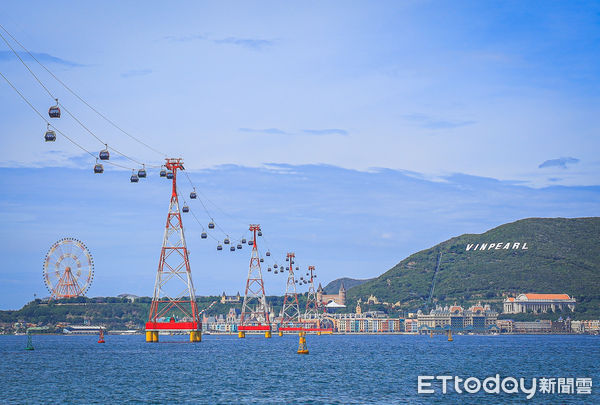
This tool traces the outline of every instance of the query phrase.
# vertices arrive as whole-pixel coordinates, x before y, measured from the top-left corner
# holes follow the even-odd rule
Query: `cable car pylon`
[[[238,327],[238,338],[244,338],[247,331],[264,331],[266,339],[271,337],[271,325],[267,306],[263,280],[257,244],[257,233],[262,231],[259,224],[254,225],[252,223],[249,228],[253,235],[251,256],[244,298],[240,320]]]
[[[296,288],[296,284],[294,272],[294,265],[295,253],[289,251],[285,260],[289,262],[287,267],[288,273],[286,288],[281,315],[281,321],[279,329],[279,336],[282,336],[284,331],[302,331],[303,329],[300,324],[300,312]]]
[[[158,331],[175,332],[190,332],[190,342],[200,342],[202,326],[196,304],[195,291],[192,279],[189,258],[179,206],[176,179],[178,170],[184,170],[182,159],[167,158],[165,165],[172,175],[172,191],[155,284],[148,322],[146,324],[146,342],[158,342]]]

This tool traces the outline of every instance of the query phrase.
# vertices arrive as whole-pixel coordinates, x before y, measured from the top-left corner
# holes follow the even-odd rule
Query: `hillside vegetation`
[[[356,279],[345,277],[344,278],[340,278],[332,281],[327,284],[323,289],[325,294],[337,294],[342,283],[344,284],[344,288],[347,290],[351,288],[362,284],[369,281],[374,279]]]
[[[464,234],[412,255],[402,261],[379,277],[348,290],[347,296],[351,309],[360,297],[364,302],[372,293],[381,301],[392,303],[401,302],[400,310],[410,310],[427,307],[437,262],[438,254],[442,254],[440,266],[435,278],[435,286],[430,305],[458,302],[463,303],[479,301],[492,303],[499,311],[504,296],[527,292],[550,293],[566,293],[578,299],[577,311],[585,319],[584,312],[597,318],[600,314],[600,217],[570,219],[558,218],[530,218],[503,225],[481,234]],[[515,242],[521,243],[518,249],[513,249]],[[480,250],[483,243],[488,244],[485,250]],[[523,243],[527,243],[526,250],[522,249]],[[496,246],[489,249],[491,242]],[[479,250],[473,250],[479,244]],[[499,243],[501,248],[495,249]],[[465,249],[472,244],[470,250]],[[510,241],[510,247],[505,249]]]

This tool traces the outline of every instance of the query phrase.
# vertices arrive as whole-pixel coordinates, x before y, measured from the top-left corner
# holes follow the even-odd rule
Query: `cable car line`
[[[45,116],[38,111],[32,104],[9,80],[1,71],[0,75],[13,89],[29,106],[47,125],[49,127],[54,129],[54,130],[83,151],[87,153],[94,158],[98,157],[97,156],[82,146],[57,128],[48,121]],[[124,166],[114,162],[108,161],[111,165],[130,170],[133,169],[130,167]]]
[[[154,148],[126,131],[119,126],[87,102],[61,80],[51,71],[44,65],[2,25],[0,23],[0,27],[7,34],[34,60],[67,90],[88,107],[106,121],[118,130],[132,139],[156,153],[164,157],[169,156],[164,153]]]
[[[0,31],[0,36],[14,54],[51,98],[56,101],[56,106],[51,108],[48,114],[52,117],[52,108],[57,110],[56,118],[60,118],[60,111],[59,106],[87,132],[105,146],[105,152],[109,149],[142,167],[136,173],[136,169],[108,160],[108,156],[104,157],[91,152],[49,122],[47,118],[41,113],[34,106],[8,79],[4,74],[0,73],[3,78],[29,106],[47,125],[49,134],[51,128],[61,135],[74,145],[95,159],[94,173],[103,173],[102,165],[98,163],[98,157],[114,166],[132,171],[130,182],[138,182],[140,178],[147,177],[139,173],[145,173],[145,164],[131,157],[108,145],[92,131],[58,100],[10,44]],[[61,80],[44,65],[9,32],[0,23],[0,27],[7,34],[37,63],[45,70],[67,90],[94,112],[118,130],[149,149],[163,156],[167,156],[124,130],[111,120],[87,102]],[[227,213],[219,206],[206,197],[203,193],[199,192],[204,198],[198,198],[204,210],[211,221],[212,228],[216,227],[224,234],[227,240],[229,235],[214,219],[203,200],[203,199],[212,204],[216,209],[236,222],[241,222]],[[209,236],[221,246],[221,242],[207,230],[187,204],[185,198],[181,197],[185,203],[183,212],[191,212],[196,222],[202,227],[203,238]],[[261,263],[268,261],[273,263],[272,268],[277,270],[275,259],[264,236],[258,235],[263,241],[268,253],[266,261],[263,255],[259,253]],[[237,243],[238,250],[246,239],[243,237],[237,240],[231,240],[231,251]],[[197,198],[196,188],[187,172],[184,172]],[[150,167],[161,168],[163,166],[147,164]],[[55,134],[53,139],[46,138],[46,141],[55,141]],[[283,275],[283,265],[281,271]]]
[[[13,53],[26,68],[35,79],[40,85],[48,94],[51,98],[57,102],[57,106],[60,105],[66,113],[70,116],[91,135],[97,140],[104,145],[108,144],[101,139],[78,119],[68,110],[64,104],[58,102],[58,98],[50,91],[22,58],[10,44],[0,31],[0,36]],[[138,165],[142,165],[142,163],[126,155],[119,151],[114,148],[109,147],[114,151],[120,155],[138,164]],[[3,26],[2,29],[6,32],[8,32]],[[161,166],[156,166],[148,165],[154,167],[159,167]]]

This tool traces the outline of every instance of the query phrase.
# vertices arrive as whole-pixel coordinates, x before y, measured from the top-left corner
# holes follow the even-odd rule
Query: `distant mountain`
[[[381,302],[401,303],[401,308],[408,309],[420,308],[427,304],[430,298],[432,303],[461,303],[477,301],[496,303],[496,308],[501,309],[500,304],[506,293],[513,294],[525,292],[552,293],[566,293],[578,299],[577,311],[591,310],[595,314],[600,313],[600,217],[570,219],[558,218],[530,218],[503,225],[481,234],[465,234],[448,240],[430,248],[411,255],[377,278],[348,289],[347,300],[350,304],[360,298],[364,301],[373,293]],[[441,253],[441,260],[436,274],[436,266]]]
[[[338,294],[339,290],[342,281],[346,290],[375,279],[355,279],[344,277],[346,278],[340,278],[332,281],[326,285],[323,289],[325,294]]]

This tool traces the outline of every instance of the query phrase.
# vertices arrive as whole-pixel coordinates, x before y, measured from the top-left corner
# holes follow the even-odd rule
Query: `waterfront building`
[[[320,282],[317,291],[317,301],[326,305],[332,301],[340,305],[345,305],[346,295],[346,291],[342,282],[339,289],[338,294],[323,294],[323,289]]]
[[[405,332],[410,333],[418,333],[418,320],[416,319],[405,319],[404,322],[404,328]]]
[[[584,333],[584,326],[582,322],[580,321],[572,321],[571,324],[571,331],[574,333]]]
[[[528,312],[543,313],[550,311],[554,312],[568,309],[574,312],[576,300],[568,295],[566,294],[549,294],[527,293],[517,295],[517,297],[507,297],[503,303],[503,313],[510,314],[524,313]]]
[[[496,321],[496,325],[500,333],[512,333],[514,329],[514,321],[509,319],[504,319],[502,320],[498,320]]]
[[[517,333],[539,334],[542,333],[550,333],[552,330],[552,322],[549,320],[539,320],[535,321],[514,321],[514,332]]]
[[[334,330],[341,333],[397,333],[403,331],[403,320],[399,318],[390,318],[380,311],[371,311],[361,314],[357,313],[327,314],[327,318],[332,319],[334,326]]]
[[[496,329],[497,312],[492,310],[488,303],[484,306],[479,303],[476,305],[472,306],[466,310],[461,306],[457,305],[442,307],[438,306],[427,314],[423,313],[420,309],[417,313],[418,327],[419,331],[426,332],[433,330],[444,330],[451,329],[457,331],[465,330],[474,331],[487,331],[491,329]]]
[[[600,320],[583,320],[582,323],[583,328],[585,333],[592,333],[596,334],[600,333]]]

